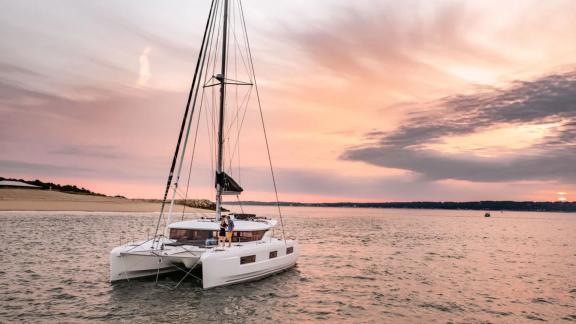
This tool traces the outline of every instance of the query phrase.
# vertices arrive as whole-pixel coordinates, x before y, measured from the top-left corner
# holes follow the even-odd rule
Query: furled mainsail
[[[234,179],[224,172],[217,172],[216,175],[216,185],[220,185],[222,195],[239,195],[243,190],[243,189]]]

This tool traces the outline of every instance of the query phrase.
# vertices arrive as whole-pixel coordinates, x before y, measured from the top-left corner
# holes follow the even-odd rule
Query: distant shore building
[[[4,181],[0,181],[0,189],[6,188],[17,189],[42,189],[42,187],[28,184],[23,182],[16,181],[12,181],[2,180]]]

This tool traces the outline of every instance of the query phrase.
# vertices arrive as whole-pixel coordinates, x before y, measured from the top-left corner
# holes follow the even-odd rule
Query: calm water
[[[546,321],[557,322],[576,322],[576,214],[532,213],[493,213],[493,218],[485,219],[481,211],[457,211],[296,208],[285,208],[287,231],[300,239],[302,254],[297,267],[274,277],[250,283],[204,291],[192,279],[176,290],[167,289],[177,278],[164,278],[158,287],[153,281],[133,281],[112,286],[108,282],[108,251],[119,243],[120,237],[145,237],[156,216],[152,214],[135,214],[59,212],[0,212],[0,322],[78,322],[91,321],[132,322],[273,322],[325,321],[330,322],[463,322],[469,323]],[[272,208],[252,208],[261,214],[273,213]]]

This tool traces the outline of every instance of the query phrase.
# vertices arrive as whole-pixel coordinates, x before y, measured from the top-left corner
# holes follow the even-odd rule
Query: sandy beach
[[[0,190],[0,211],[82,211],[105,212],[158,212],[160,209],[160,203],[141,200],[96,196],[77,194],[69,194],[56,191],[28,189],[9,189],[5,188]],[[187,207],[186,207],[186,212],[211,212],[207,210]],[[175,206],[175,211],[182,211],[183,206]]]

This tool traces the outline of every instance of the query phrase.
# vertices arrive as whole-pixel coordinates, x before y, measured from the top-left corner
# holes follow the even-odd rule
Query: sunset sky
[[[295,0],[286,1],[244,0],[244,4],[281,201],[364,201],[575,200],[576,186],[576,0],[471,1]],[[0,176],[75,184],[106,194],[158,198],[163,192],[210,3],[206,0],[132,1],[44,0],[0,0]],[[258,118],[249,119],[247,138],[255,142],[242,157],[245,200],[272,200],[266,155],[256,134]],[[192,181],[191,196],[211,198],[212,187]],[[210,171],[209,161],[199,162],[198,171]]]

